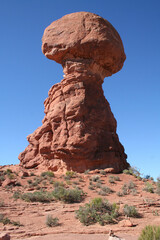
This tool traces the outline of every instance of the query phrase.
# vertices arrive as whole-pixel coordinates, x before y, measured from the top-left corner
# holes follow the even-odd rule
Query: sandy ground
[[[87,240],[85,239],[90,240],[108,240],[108,235],[106,234],[53,234],[49,235],[40,237],[36,237],[21,239],[19,240]],[[124,238],[126,240],[138,240],[138,235],[137,237],[135,236],[131,236],[119,234],[118,233],[118,237]]]
[[[0,221],[0,232],[10,233],[11,240],[50,240],[54,239],[59,240],[85,240],[83,239],[92,240],[108,240],[108,232],[112,229],[117,236],[122,237],[127,240],[137,240],[143,228],[149,224],[160,225],[160,196],[154,193],[144,192],[145,182],[139,180],[133,176],[124,174],[109,174],[103,175],[97,172],[92,172],[87,174],[79,174],[67,182],[63,175],[57,175],[52,179],[48,178],[42,179],[38,185],[33,186],[34,179],[42,174],[34,172],[36,176],[32,176],[29,172],[29,176],[25,177],[21,177],[21,172],[16,171],[16,167],[13,166],[14,168],[16,180],[22,185],[18,186],[3,186],[3,181],[0,185],[0,213],[11,220],[20,222],[23,226],[15,226],[11,224],[3,225]],[[79,209],[80,206],[83,206],[95,197],[99,197],[107,199],[111,203],[115,202],[120,206],[121,217],[117,223],[118,224],[111,224],[102,226],[98,223],[88,226],[84,226],[79,220],[75,218],[75,211]],[[69,204],[59,201],[53,201],[48,203],[36,202],[26,202],[21,199],[14,200],[13,195],[16,191],[24,193],[37,191],[37,187],[41,188],[45,191],[53,191],[54,188],[53,183],[57,181],[63,182],[66,188],[73,188],[75,185],[82,189],[86,194],[85,199],[79,203]],[[123,208],[125,204],[134,206],[141,215],[141,218],[129,218],[133,225],[132,227],[119,225],[121,221],[126,218],[123,214]],[[106,196],[99,195],[99,188],[95,186],[95,189],[90,190],[90,178],[96,175],[100,175],[101,185],[111,188],[114,191]],[[126,196],[118,196],[117,192],[122,190],[123,184],[128,184],[132,181],[135,184],[136,194],[133,195],[130,191]],[[60,225],[52,228],[46,225],[46,219],[49,214],[54,217],[58,217]],[[114,176],[118,176],[120,180],[113,183],[109,181],[111,175]],[[153,185],[154,189],[157,187],[153,181],[148,182]],[[6,169],[0,168],[1,173]],[[6,174],[4,178],[8,178]],[[94,181],[93,185],[97,185]]]

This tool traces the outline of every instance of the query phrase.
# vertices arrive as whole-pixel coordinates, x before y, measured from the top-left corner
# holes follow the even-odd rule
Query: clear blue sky
[[[0,0],[0,29],[1,33],[0,40],[0,143],[0,165],[19,163],[18,156],[21,151],[23,151],[28,144],[26,137],[41,125],[41,122],[44,116],[44,109],[43,102],[47,97],[50,87],[61,80],[63,74],[62,67],[58,64],[45,58],[41,51],[41,40],[44,30],[50,23],[66,14],[79,11],[87,11],[95,13],[107,19],[118,30],[123,42],[127,58],[123,68],[120,72],[106,79],[103,85],[104,93],[110,104],[118,125],[117,131],[121,142],[124,146],[128,157],[128,161],[132,166],[136,166],[143,174],[149,174],[155,178],[160,175],[160,68],[160,0],[94,0],[90,1],[82,0],[78,1],[72,0],[63,0],[59,1],[47,0]]]

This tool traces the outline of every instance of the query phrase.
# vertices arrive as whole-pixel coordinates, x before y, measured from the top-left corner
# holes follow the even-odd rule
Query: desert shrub
[[[32,180],[28,179],[30,180],[27,180],[28,184],[32,184]]]
[[[99,182],[97,181],[95,185],[96,188],[101,188],[102,186],[101,182]]]
[[[72,184],[75,185],[79,185],[79,182],[77,181],[73,181]]]
[[[109,183],[115,183],[115,179],[114,176],[109,176]]]
[[[16,191],[14,192],[12,197],[16,200],[20,198],[21,194],[20,191]]]
[[[59,220],[56,216],[56,218],[54,218],[50,215],[48,215],[46,219],[46,225],[49,227],[54,227],[59,225]]]
[[[126,204],[125,205],[123,209],[123,212],[125,216],[130,217],[134,217],[135,218],[140,217],[140,215],[137,210],[134,206],[130,206]]]
[[[36,175],[32,172],[31,171],[30,176],[34,176]]]
[[[15,177],[16,176],[12,173],[8,174],[7,173],[7,177],[10,179],[14,179]]]
[[[0,215],[0,222],[2,222],[2,220],[4,217],[4,216],[1,212]]]
[[[122,196],[127,195],[131,193],[132,194],[137,193],[137,191],[135,187],[136,187],[136,184],[134,182],[130,181],[129,183],[124,183],[122,187],[122,193],[121,191],[122,195]]]
[[[4,207],[5,205],[3,200],[0,200],[0,207]]]
[[[42,185],[45,186],[47,185],[47,181],[42,181]]]
[[[72,203],[81,202],[84,198],[85,195],[83,191],[76,188],[72,189],[67,189],[61,186],[57,186],[59,187],[56,187],[52,193],[55,198],[64,202],[68,203]]]
[[[130,175],[132,175],[136,177],[136,178],[140,177],[141,174],[138,169],[134,167],[130,167],[130,168],[123,170],[123,173]]]
[[[0,181],[4,181],[5,179],[4,173],[2,172],[0,172]]]
[[[87,226],[98,222],[101,225],[103,225],[111,223],[115,223],[115,221],[118,217],[119,215],[118,210],[119,210],[118,206],[114,203],[115,204],[111,204],[106,200],[101,199],[103,198],[96,198],[85,204],[85,206],[80,206],[79,210],[76,211],[76,216],[79,220],[82,223]]]
[[[79,177],[79,182],[84,182],[83,178],[80,176]]]
[[[153,226],[149,225],[147,226],[143,229],[141,234],[139,238],[137,239],[140,240],[159,240],[160,238],[160,226]]]
[[[92,184],[88,186],[88,189],[93,190],[95,190],[95,185]]]
[[[119,176],[114,176],[115,181],[120,181],[120,180]]]
[[[34,184],[38,185],[39,184],[42,182],[43,178],[44,177],[36,176],[34,179]]]
[[[100,174],[102,175],[106,175],[106,171],[102,170],[100,170]]]
[[[153,215],[155,216],[159,216],[159,214],[158,210],[154,210],[153,212],[152,210]]]
[[[11,224],[11,220],[7,217],[4,217],[4,215],[1,215],[0,222],[4,224],[3,225]]]
[[[18,221],[13,221],[8,218],[9,217],[4,217],[4,215],[2,214],[0,214],[0,222],[4,225],[11,224],[15,226],[22,226],[22,224]]]
[[[6,175],[13,173],[11,169],[7,169],[5,172],[5,174],[8,174]]]
[[[63,187],[64,185],[64,183],[59,181],[55,181],[53,184],[55,188],[57,187],[61,187],[59,186]]]
[[[101,190],[97,193],[102,196],[106,196],[108,194],[102,190]]]
[[[98,175],[93,175],[90,179],[91,181],[96,182],[99,180],[100,180],[100,176]]]
[[[123,172],[125,174],[132,175],[132,171],[129,170],[131,169],[124,169]]]
[[[134,189],[136,186],[136,184],[132,181],[131,180],[128,184],[128,189]]]
[[[42,177],[46,176],[50,177],[54,177],[54,173],[51,171],[45,171],[47,172],[42,172],[41,175]]]
[[[25,201],[28,202],[51,202],[54,198],[53,194],[51,192],[41,191],[36,191],[32,193],[31,192],[29,193],[25,193],[20,195],[20,198]]]
[[[8,170],[4,171],[4,175],[8,175],[6,176],[10,179],[14,179],[15,178],[15,174],[13,173],[11,169],[6,169]]]
[[[106,186],[102,186],[100,191],[99,194],[100,195],[105,196],[109,194],[113,193],[113,190],[110,188]]]
[[[29,183],[30,187],[34,187],[38,186],[39,182],[40,181],[35,180],[34,182]]]
[[[72,171],[67,171],[64,177],[65,180],[70,180],[71,178],[75,178],[76,176],[76,172]]]
[[[117,194],[117,196],[121,197],[125,195],[120,191],[118,191]]]
[[[125,182],[122,187],[122,194],[124,195],[128,195],[129,193],[129,189],[127,184]]]
[[[88,170],[85,170],[84,174],[88,174],[90,172],[89,168]]]
[[[109,182],[111,183],[115,183],[115,181],[120,181],[120,180],[119,176],[111,176],[113,175],[109,176]]]
[[[11,221],[11,224],[15,226],[24,226],[18,221]]]
[[[152,184],[148,182],[145,183],[145,188],[142,190],[152,193],[154,193],[154,188]]]
[[[137,195],[137,191],[134,187],[133,190],[132,188],[130,192],[133,196]]]

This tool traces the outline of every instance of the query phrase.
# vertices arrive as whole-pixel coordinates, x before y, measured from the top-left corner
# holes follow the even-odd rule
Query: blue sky
[[[128,162],[133,166],[137,167],[144,175],[149,174],[155,178],[160,176],[160,69],[160,32],[159,28],[160,20],[160,0],[109,0],[83,0],[79,1],[67,0],[56,1],[50,0],[0,0],[0,28],[1,32],[0,43],[0,112],[0,165],[19,163],[18,157],[19,153],[23,151],[28,144],[26,137],[40,126],[44,115],[44,108],[43,103],[48,94],[50,87],[62,79],[63,74],[61,65],[47,59],[41,52],[41,40],[44,30],[50,23],[66,14],[79,11],[87,11],[95,13],[107,19],[116,29],[119,33],[122,39],[127,57],[123,69],[118,73],[110,77],[105,79],[103,86],[105,96],[110,103],[113,112],[118,124],[117,132],[128,156]]]

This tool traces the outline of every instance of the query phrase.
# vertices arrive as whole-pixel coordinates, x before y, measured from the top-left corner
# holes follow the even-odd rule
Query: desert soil
[[[151,224],[160,225],[160,196],[157,194],[144,191],[145,183],[142,181],[131,175],[123,174],[108,174],[104,175],[99,173],[98,170],[90,172],[87,174],[77,174],[77,176],[68,180],[66,180],[63,174],[55,174],[55,177],[41,178],[41,182],[36,186],[32,186],[35,178],[41,174],[34,169],[34,176],[30,172],[28,177],[21,176],[21,172],[18,167],[13,165],[11,166],[0,167],[0,173],[4,172],[8,168],[12,170],[17,182],[20,182],[19,186],[10,185],[6,186],[1,181],[0,192],[0,214],[1,214],[13,221],[18,221],[23,226],[15,226],[12,224],[7,224],[5,225],[0,222],[0,232],[2,232],[10,234],[12,240],[20,239],[27,240],[51,240],[49,239],[66,240],[72,239],[81,240],[85,239],[92,240],[108,239],[108,232],[112,229],[116,236],[125,238],[127,240],[137,240],[140,233],[146,225]],[[136,207],[137,211],[141,214],[141,218],[130,218],[129,220],[133,223],[132,227],[120,225],[123,219],[128,219],[122,214],[120,221],[115,224],[111,224],[102,226],[97,223],[89,226],[84,226],[79,220],[75,218],[75,211],[95,197],[99,197],[107,199],[111,203],[115,202],[119,205],[121,214],[123,212],[123,208],[125,204],[131,205]],[[21,199],[14,200],[13,195],[15,191],[20,191],[21,193],[38,191],[37,189],[41,188],[47,191],[52,191],[54,188],[53,184],[57,181],[63,181],[67,188],[73,188],[75,185],[80,188],[86,193],[86,197],[81,203],[67,204],[57,200],[49,203],[33,202],[26,202]],[[99,175],[102,186],[106,186],[112,189],[114,192],[106,196],[102,196],[98,193],[100,189],[96,187],[94,190],[88,189],[90,180],[94,175]],[[132,181],[135,185],[136,192],[129,191],[127,195],[122,196],[118,196],[116,192],[121,191],[123,184],[128,184]],[[59,225],[55,227],[50,227],[46,226],[46,218],[49,214],[59,219]],[[115,181],[114,183],[110,183],[110,175],[119,177],[120,181]],[[156,184],[150,180],[146,180],[153,185],[156,190]],[[6,174],[4,178],[8,178]]]

